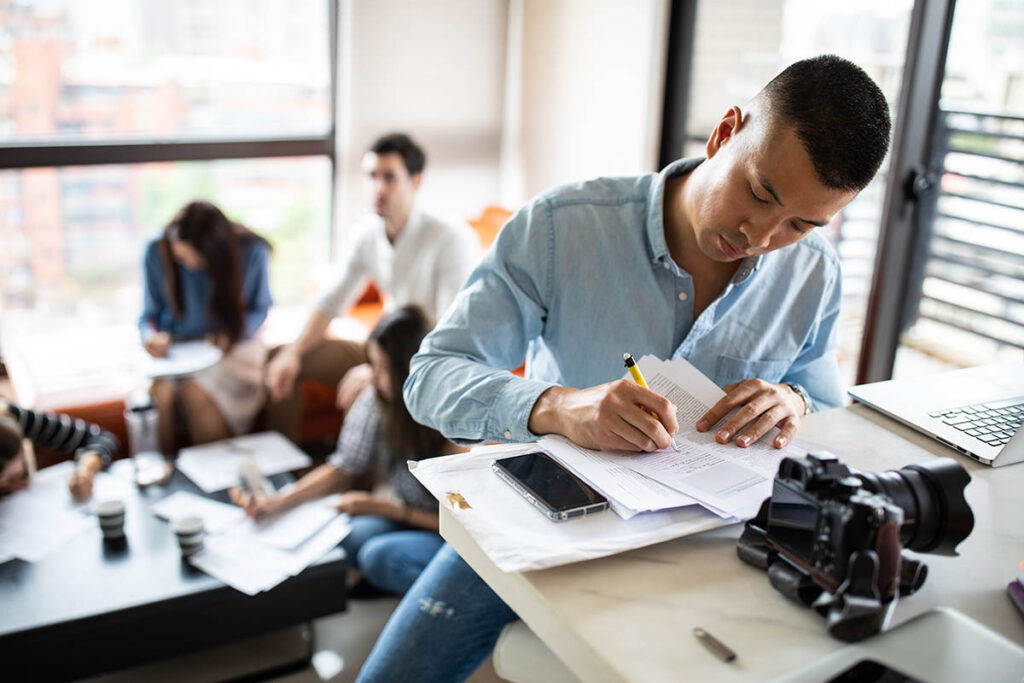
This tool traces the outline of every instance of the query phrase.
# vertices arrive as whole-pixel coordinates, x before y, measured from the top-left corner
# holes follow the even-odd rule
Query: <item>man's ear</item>
[[[706,154],[707,158],[713,157],[721,147],[724,144],[738,132],[743,125],[743,116],[742,112],[738,106],[733,106],[722,117],[713,130],[708,140],[706,147]]]
[[[415,174],[411,176],[411,181],[414,189],[418,190],[422,182],[423,177],[421,172]]]

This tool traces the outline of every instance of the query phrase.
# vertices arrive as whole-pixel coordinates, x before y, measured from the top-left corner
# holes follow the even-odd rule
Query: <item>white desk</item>
[[[738,525],[602,559],[529,573],[504,573],[497,569],[442,505],[441,534],[575,674],[585,681],[734,681],[767,680],[807,664],[845,644],[827,635],[824,619],[815,612],[788,600],[770,586],[767,573],[741,562],[736,555],[735,542],[742,527]],[[901,601],[894,614],[894,625],[938,604],[953,607],[1024,646],[1024,621],[1004,593],[1007,582],[1019,573],[1024,555],[1024,464],[993,470],[970,461],[861,405],[814,414],[805,420],[800,436],[828,447],[853,467],[866,471],[890,469],[940,456],[955,457],[973,476],[965,493],[975,515],[975,529],[959,547],[960,557],[921,556],[930,572],[921,590]],[[707,653],[690,632],[695,626],[703,627],[737,652],[739,659],[728,665]]]

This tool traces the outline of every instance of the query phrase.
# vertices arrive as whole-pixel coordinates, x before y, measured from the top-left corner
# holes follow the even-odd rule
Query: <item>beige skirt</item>
[[[263,381],[263,374],[268,348],[260,339],[249,339],[238,343],[214,366],[197,374],[193,378],[207,393],[217,405],[233,435],[248,433],[257,414],[265,403],[266,393]]]

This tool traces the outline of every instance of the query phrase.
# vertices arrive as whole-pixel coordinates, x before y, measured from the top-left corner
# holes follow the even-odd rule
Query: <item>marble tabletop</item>
[[[737,525],[601,559],[527,573],[504,573],[497,569],[442,505],[441,534],[531,628],[583,681],[738,681],[767,680],[803,666],[844,645],[827,634],[822,616],[790,601],[771,587],[765,572],[739,561],[734,547],[742,526]],[[1005,584],[1019,573],[1024,556],[1024,464],[995,469],[982,466],[859,404],[808,416],[799,436],[826,447],[854,468],[866,471],[891,469],[937,457],[954,457],[972,474],[966,495],[975,515],[975,530],[959,547],[960,557],[916,556],[928,564],[928,579],[918,592],[900,601],[893,618],[894,625],[937,605],[951,606],[1024,646],[1024,620],[1006,597]],[[712,656],[691,634],[699,625],[739,654],[729,665]]]

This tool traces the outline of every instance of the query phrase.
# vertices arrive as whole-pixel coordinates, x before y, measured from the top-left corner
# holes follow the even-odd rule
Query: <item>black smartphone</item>
[[[602,511],[608,508],[608,502],[605,497],[562,466],[547,454],[542,452],[534,452],[493,461],[492,467],[496,474],[553,521],[562,521]]]

